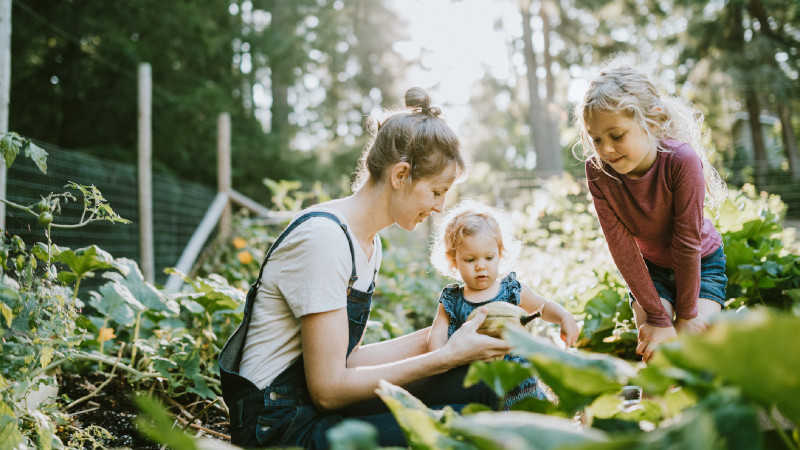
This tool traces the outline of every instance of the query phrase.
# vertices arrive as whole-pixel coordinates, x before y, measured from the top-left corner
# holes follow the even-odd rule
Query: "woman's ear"
[[[392,166],[390,170],[390,180],[391,184],[394,189],[399,189],[406,183],[410,180],[411,174],[410,169],[410,165],[406,162],[400,162]]]

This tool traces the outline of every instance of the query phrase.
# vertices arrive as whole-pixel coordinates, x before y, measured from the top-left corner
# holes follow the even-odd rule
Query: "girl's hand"
[[[572,315],[569,315],[564,317],[561,322],[561,330],[560,337],[565,343],[567,347],[573,346],[577,341],[580,331],[578,326]]]
[[[485,335],[477,333],[477,329],[481,326],[487,316],[488,310],[482,306],[473,319],[464,324],[452,335],[443,349],[449,352],[450,356],[455,364],[454,367],[470,363],[477,360],[490,361],[497,359],[509,353],[513,349],[506,341]]]
[[[709,327],[709,323],[703,314],[698,313],[697,316],[691,319],[684,319],[678,318],[675,322],[675,328],[677,332],[681,334],[685,333],[692,334],[697,334],[706,331]]]
[[[647,363],[658,344],[677,335],[676,331],[674,327],[656,327],[645,323],[639,327],[638,338],[638,345],[636,351],[637,354],[643,356],[643,361]]]

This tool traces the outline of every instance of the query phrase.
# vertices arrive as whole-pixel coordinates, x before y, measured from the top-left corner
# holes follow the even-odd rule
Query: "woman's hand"
[[[638,340],[639,342],[636,351],[636,353],[643,356],[643,361],[646,362],[650,359],[653,352],[658,344],[677,335],[675,328],[671,326],[669,327],[656,327],[645,323],[639,327]]]
[[[481,307],[473,319],[462,325],[450,338],[447,343],[442,349],[447,352],[453,363],[453,367],[464,365],[477,360],[490,361],[497,359],[509,353],[513,349],[506,341],[485,335],[477,333],[477,329],[482,325],[487,315],[488,309]]]
[[[698,313],[697,316],[691,319],[684,319],[678,318],[675,322],[675,328],[677,333],[681,334],[685,333],[692,334],[697,334],[706,331],[709,327],[709,323],[703,314]]]

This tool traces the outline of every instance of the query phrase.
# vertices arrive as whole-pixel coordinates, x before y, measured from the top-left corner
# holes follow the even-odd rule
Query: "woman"
[[[462,381],[469,363],[507,354],[511,349],[504,341],[475,333],[485,317],[485,312],[459,330],[442,348],[427,352],[427,329],[395,339],[365,346],[360,344],[369,313],[374,283],[382,255],[378,231],[395,224],[410,232],[430,214],[442,211],[446,193],[466,169],[457,137],[439,116],[442,111],[432,106],[426,90],[412,87],[405,95],[406,110],[396,112],[372,130],[375,138],[364,150],[352,196],[311,207],[299,214],[270,248],[257,280],[249,292],[242,324],[222,350],[220,361],[224,398],[231,412],[232,443],[243,446],[298,446],[308,448],[327,448],[326,431],[347,417],[374,424],[379,430],[380,446],[406,445],[401,429],[375,393],[380,379],[404,387],[433,409],[448,405],[458,410],[467,403],[479,402],[496,409],[498,398],[483,384],[464,390]]]

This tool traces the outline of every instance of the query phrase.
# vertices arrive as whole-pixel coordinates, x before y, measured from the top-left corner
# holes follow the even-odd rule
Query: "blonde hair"
[[[501,273],[509,271],[516,262],[522,247],[522,243],[514,237],[510,220],[507,214],[503,211],[473,200],[464,200],[448,212],[436,230],[435,237],[431,252],[431,263],[442,274],[460,279],[456,263],[456,252],[466,237],[487,233],[491,235],[496,241],[498,246]]]
[[[580,143],[583,151],[582,156],[598,169],[613,177],[606,169],[602,160],[596,156],[592,138],[589,135],[592,115],[597,112],[623,113],[634,120],[647,134],[658,151],[669,152],[663,142],[666,138],[690,145],[702,162],[706,186],[706,204],[714,208],[724,199],[727,189],[723,180],[708,160],[709,150],[702,142],[702,125],[704,118],[703,113],[697,109],[689,102],[679,97],[661,95],[646,73],[634,66],[635,60],[631,55],[623,54],[612,58],[605,63],[599,75],[592,80],[581,102],[577,104],[574,111],[575,123],[579,133],[579,140],[572,148],[577,157],[576,148]]]
[[[461,150],[458,137],[440,116],[442,110],[431,105],[431,99],[426,89],[415,87],[408,90],[404,95],[405,110],[384,110],[388,117],[382,122],[372,117],[368,118],[365,125],[372,137],[365,147],[359,160],[358,171],[352,186],[353,191],[357,191],[368,181],[377,182],[382,179],[387,168],[399,162],[407,162],[411,166],[410,182],[441,173],[449,163],[456,163],[457,179],[462,178],[466,171],[466,162]]]

